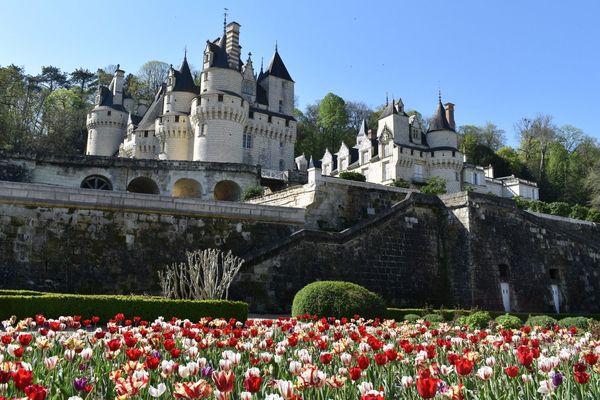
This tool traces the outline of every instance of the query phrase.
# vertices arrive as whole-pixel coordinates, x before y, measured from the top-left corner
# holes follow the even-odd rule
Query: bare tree
[[[226,255],[220,249],[207,249],[190,252],[186,252],[187,258],[187,263],[175,263],[167,267],[164,272],[159,271],[159,280],[164,295],[171,298],[184,299],[218,299],[227,298],[230,285],[244,263],[243,259],[233,255],[230,250]]]
[[[346,111],[348,115],[348,125],[354,132],[358,132],[361,123],[363,119],[367,121],[369,117],[374,111],[364,103],[356,101],[347,101],[346,104]]]
[[[151,100],[158,89],[167,79],[169,68],[169,64],[159,61],[153,60],[145,63],[140,69],[137,76],[144,89],[144,96]]]

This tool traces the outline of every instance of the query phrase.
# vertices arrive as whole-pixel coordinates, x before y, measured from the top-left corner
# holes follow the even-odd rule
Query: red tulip
[[[533,354],[527,346],[519,346],[517,350],[519,352],[517,353],[519,361],[521,365],[528,366],[532,363],[533,359]]]
[[[109,350],[114,352],[115,351],[119,350],[121,346],[121,342],[120,339],[112,339],[106,343]]]
[[[420,396],[425,399],[432,398],[436,395],[437,391],[438,384],[440,380],[435,378],[431,378],[429,370],[424,370],[419,373],[420,377],[417,379],[416,384],[417,391]]]
[[[598,355],[591,353],[589,353],[585,355],[586,362],[589,364],[593,366],[594,365],[598,362]]]
[[[259,376],[251,376],[253,375],[246,377],[243,383],[244,387],[248,392],[255,393],[259,391],[261,387],[262,382],[262,378]]]
[[[465,376],[471,373],[473,369],[474,365],[474,363],[470,360],[466,358],[461,358],[456,361],[455,366],[457,373],[462,376]]]
[[[333,356],[332,357],[331,353],[321,353],[319,359],[320,357],[320,362],[326,365],[332,362]]]
[[[147,368],[153,370],[157,369],[160,363],[160,359],[155,357],[150,357],[146,359],[146,363],[145,363]]]
[[[508,366],[510,367],[506,367],[504,370],[507,376],[508,376],[511,378],[515,378],[518,374],[519,370],[517,366]]]
[[[25,388],[25,394],[27,395],[27,399],[30,400],[45,400],[47,395],[47,390],[43,386],[36,384],[32,385],[30,385]]]
[[[367,369],[370,363],[370,361],[368,357],[364,355],[361,355],[357,357],[357,361],[359,366],[362,370]]]
[[[26,370],[20,367],[17,371],[12,373],[13,380],[17,389],[22,391],[28,386],[32,384],[33,375],[31,371]]]
[[[349,372],[350,378],[354,381],[358,380],[361,376],[362,370],[360,367],[351,367],[348,372]]]
[[[25,346],[29,345],[32,340],[33,336],[30,334],[24,334],[26,333],[19,335],[18,338],[19,343],[23,346]]]
[[[387,357],[385,353],[378,353],[374,355],[374,359],[377,365],[385,365],[387,362]]]
[[[129,348],[126,350],[126,354],[129,360],[133,361],[137,361],[142,355],[143,354],[142,350],[141,350],[137,348]]]
[[[213,371],[212,378],[214,382],[217,389],[221,392],[225,393],[233,391],[234,382],[235,378],[233,371]]]

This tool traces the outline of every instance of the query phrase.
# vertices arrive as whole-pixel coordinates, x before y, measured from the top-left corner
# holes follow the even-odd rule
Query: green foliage
[[[248,187],[243,191],[242,195],[242,199],[245,200],[243,201],[258,197],[262,196],[264,192],[263,188],[259,186],[250,186],[252,187]]]
[[[525,324],[525,325],[535,327],[533,326],[538,326],[547,328],[551,328],[555,325],[557,324],[557,320],[549,316],[545,315],[539,315],[537,316],[530,316],[527,320]]]
[[[409,322],[413,322],[413,323],[422,318],[422,317],[416,314],[405,314],[403,318],[404,320]]]
[[[522,323],[521,319],[516,316],[508,314],[506,314],[502,315],[495,318],[495,322],[500,325],[501,325],[506,329],[517,329],[521,327]]]
[[[484,311],[477,311],[472,313],[467,316],[460,318],[464,318],[464,324],[469,326],[473,328],[477,328],[482,329],[488,326],[489,322],[492,318],[489,313],[490,312]]]
[[[298,316],[306,313],[323,317],[335,316],[336,317],[352,317],[357,314],[364,317],[369,318],[379,316],[383,316],[385,312],[385,308],[383,300],[376,294],[359,285],[353,283],[340,281],[319,281],[307,285],[295,294],[292,306],[292,316]]]
[[[0,181],[25,182],[30,182],[30,173],[29,169],[24,166],[5,163],[0,163]]]
[[[195,321],[207,316],[214,317],[235,318],[242,321],[247,319],[248,305],[244,302],[215,300],[205,301],[183,300],[175,300],[151,296],[90,295],[60,294],[46,293],[40,294],[28,293],[18,294],[4,293],[0,292],[0,319],[6,319],[15,314],[18,318],[32,317],[38,314],[42,314],[49,318],[55,318],[68,315],[80,315],[84,317],[99,316],[105,321],[118,313],[123,313],[127,316],[139,316],[147,320],[152,320],[160,316],[167,318],[174,316]]]
[[[444,179],[440,177],[432,177],[427,180],[425,185],[420,189],[422,193],[438,195],[445,194],[446,192],[446,183]]]
[[[366,177],[362,174],[358,172],[350,171],[344,171],[339,174],[339,178],[348,180],[364,182],[366,181]]]
[[[587,212],[586,220],[593,222],[597,222],[600,223],[600,211],[598,208],[592,207],[588,209],[588,214]]]
[[[389,185],[390,186],[402,188],[408,188],[410,187],[410,183],[407,181],[401,178],[396,178],[398,179],[394,179]]]
[[[422,317],[425,321],[439,323],[446,321],[442,315],[435,313],[431,313],[433,314],[427,314]]]
[[[588,329],[590,320],[588,318],[582,317],[567,317],[562,319],[558,322],[558,323],[560,327],[566,328],[575,327],[579,329]]]
[[[560,202],[549,203],[549,208],[550,214],[559,216],[568,217],[571,211],[571,207],[568,203]]]
[[[584,220],[587,218],[588,212],[588,208],[578,204],[574,204],[571,208],[570,212],[568,216],[571,218],[577,219]]]

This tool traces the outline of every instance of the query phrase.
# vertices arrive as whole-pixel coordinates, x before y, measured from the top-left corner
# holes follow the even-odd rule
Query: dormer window
[[[218,94],[218,102],[222,102],[224,101],[224,97],[223,94]]]

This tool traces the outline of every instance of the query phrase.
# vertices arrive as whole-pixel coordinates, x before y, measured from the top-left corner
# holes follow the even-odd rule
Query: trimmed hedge
[[[55,318],[62,316],[80,315],[85,318],[98,315],[104,322],[118,313],[122,313],[129,317],[138,316],[146,320],[153,320],[160,316],[167,318],[175,317],[197,321],[203,317],[224,318],[234,318],[244,322],[248,316],[248,304],[243,302],[220,300],[176,300],[153,296],[90,295],[63,294],[43,293],[37,292],[38,294],[29,295],[0,293],[0,319],[6,319],[14,315],[20,318],[33,317],[37,314],[42,314],[48,318]]]
[[[503,315],[496,317],[495,322],[500,325],[501,325],[506,329],[519,329],[522,325],[523,324],[520,318],[516,316],[507,313]]]
[[[527,209],[536,212],[571,218],[590,221],[593,222],[600,222],[600,210],[594,207],[587,207],[577,204],[572,205],[568,203],[562,202],[545,203],[545,202],[537,200],[529,200],[517,196],[512,198],[520,209]]]
[[[559,326],[563,328],[568,328],[575,327],[581,329],[587,329],[589,326],[589,319],[584,317],[567,317],[558,321]]]
[[[557,324],[557,320],[556,319],[546,315],[540,315],[536,316],[530,316],[525,323],[525,325],[533,327],[537,326],[545,328],[551,328]]]
[[[347,180],[357,181],[361,182],[365,182],[366,181],[366,177],[362,174],[358,172],[348,171],[344,171],[339,174],[339,178]]]
[[[381,297],[361,286],[353,283],[340,281],[318,281],[307,285],[297,292],[293,300],[292,309],[292,315],[294,317],[306,314],[316,315],[320,317],[351,317],[358,315],[367,318],[380,317],[385,314],[385,306]]]

